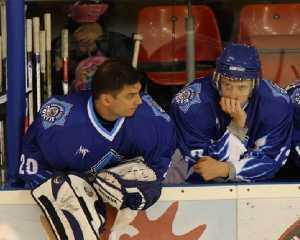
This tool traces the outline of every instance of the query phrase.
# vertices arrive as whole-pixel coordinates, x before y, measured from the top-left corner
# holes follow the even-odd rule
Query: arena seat
[[[289,4],[255,4],[247,5],[241,10],[239,24],[238,42],[244,43],[256,46],[259,52],[262,63],[262,70],[263,78],[268,79],[273,81],[282,87],[284,87],[300,79],[300,4]]]
[[[152,6],[141,9],[138,15],[138,21],[137,32],[143,35],[142,46],[139,57],[139,65],[147,74],[150,79],[155,83],[162,85],[181,85],[186,83],[186,69],[185,65],[186,57],[186,43],[185,20],[188,14],[187,6],[183,5],[170,5],[166,6]],[[215,61],[222,51],[222,45],[219,31],[215,17],[211,9],[204,5],[194,5],[192,8],[192,13],[195,18],[195,47],[196,51],[195,55],[196,61],[196,77],[204,76],[212,73],[215,65]]]

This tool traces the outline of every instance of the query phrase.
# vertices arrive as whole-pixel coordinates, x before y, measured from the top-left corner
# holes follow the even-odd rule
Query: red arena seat
[[[185,71],[186,53],[186,44],[185,19],[189,13],[186,5],[170,5],[168,6],[152,6],[141,9],[138,16],[138,27],[137,32],[143,35],[142,48],[139,57],[139,63],[142,69],[147,72],[148,77],[155,83],[163,85],[180,85],[185,84],[187,80]],[[220,54],[222,50],[222,45],[219,31],[215,17],[211,9],[204,5],[194,5],[192,8],[192,13],[195,18],[195,39],[196,77],[204,76],[209,74],[213,71],[216,59]]]
[[[254,4],[245,6],[241,11],[240,16],[238,38],[239,42],[250,44],[257,47],[261,57],[263,78],[271,80],[283,87],[300,79],[300,4]]]

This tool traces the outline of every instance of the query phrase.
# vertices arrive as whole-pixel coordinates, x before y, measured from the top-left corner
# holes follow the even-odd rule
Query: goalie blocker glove
[[[62,240],[72,239],[83,240],[87,239],[92,240],[99,240],[99,235],[105,223],[105,208],[104,204],[98,196],[96,192],[90,184],[84,179],[77,175],[69,174],[67,175],[58,175],[54,176],[39,186],[32,190],[32,195],[46,216],[57,239]]]
[[[143,163],[143,158],[136,158],[127,162],[116,167],[110,168],[99,173],[94,181],[93,185],[97,192],[105,202],[118,209],[129,208],[133,210],[143,210],[148,208],[154,204],[159,199],[161,192],[161,182],[157,180],[156,174],[153,170]]]

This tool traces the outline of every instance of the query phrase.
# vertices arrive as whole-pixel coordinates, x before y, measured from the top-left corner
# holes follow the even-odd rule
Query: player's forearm
[[[276,155],[271,157],[262,151],[248,152],[244,158],[239,161],[232,163],[236,170],[236,181],[241,181],[252,182],[266,180],[271,179],[275,174],[282,166],[287,159],[287,154],[288,156],[289,148],[283,147],[280,152]]]

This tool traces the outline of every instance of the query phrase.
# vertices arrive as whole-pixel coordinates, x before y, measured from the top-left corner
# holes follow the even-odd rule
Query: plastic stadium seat
[[[300,79],[300,4],[254,4],[245,6],[242,10],[240,16],[238,40],[243,43],[251,44],[257,47],[261,57],[263,78],[272,80],[281,86],[284,87],[293,82]]]
[[[137,32],[143,35],[142,48],[139,57],[139,63],[142,69],[146,71],[149,78],[155,83],[163,85],[181,85],[186,83],[185,60],[186,62],[186,41],[185,22],[188,12],[186,5],[171,5],[169,6],[152,6],[141,9],[138,16],[138,27]],[[195,19],[195,45],[196,51],[195,55],[196,61],[196,76],[198,77],[210,74],[214,68],[216,59],[220,54],[222,50],[222,46],[219,31],[215,17],[213,13],[209,7],[202,5],[197,5],[192,7],[192,12]]]

